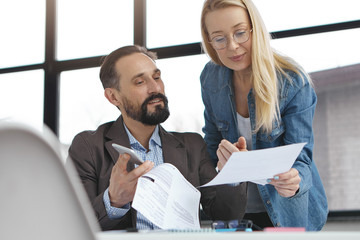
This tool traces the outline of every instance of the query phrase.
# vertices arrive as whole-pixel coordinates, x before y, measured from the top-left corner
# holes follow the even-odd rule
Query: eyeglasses
[[[241,219],[243,220],[239,220],[221,221],[213,221],[211,227],[214,229],[234,229],[238,231],[243,231],[251,229],[253,227],[253,223],[251,220]]]
[[[246,42],[249,40],[250,34],[251,33],[253,29],[249,30],[239,30],[235,31],[233,35],[233,39],[236,43],[241,44]],[[212,38],[210,42],[215,49],[220,50],[221,50],[227,47],[228,43],[228,38],[225,36],[214,36],[216,37]]]

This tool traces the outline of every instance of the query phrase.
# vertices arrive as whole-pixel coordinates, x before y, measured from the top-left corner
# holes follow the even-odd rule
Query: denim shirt
[[[302,78],[293,72],[286,72],[292,77],[292,83],[283,76],[278,81],[280,117],[278,122],[273,122],[273,131],[269,134],[262,131],[255,132],[256,117],[255,112],[255,96],[251,89],[248,95],[248,106],[251,124],[252,136],[252,149],[263,149],[295,143],[307,142],[292,167],[298,169],[301,180],[299,191],[292,197],[281,197],[272,185],[257,185],[263,203],[274,226],[279,227],[305,227],[307,231],[314,231],[321,230],[326,221],[328,212],[327,201],[324,188],[317,169],[313,160],[313,147],[314,141],[312,127],[313,119],[317,98],[314,90],[307,80],[303,83]],[[215,164],[218,160],[216,153],[218,145],[223,138],[233,143],[237,141],[239,137],[236,114],[236,106],[234,98],[234,91],[232,82],[233,76],[233,70],[209,62],[203,70],[200,78],[203,103],[205,107],[204,115],[205,123],[203,130],[210,155]]]

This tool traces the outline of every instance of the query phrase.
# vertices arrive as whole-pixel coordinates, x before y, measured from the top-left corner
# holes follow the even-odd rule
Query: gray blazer
[[[103,193],[108,187],[112,168],[118,158],[118,153],[112,146],[113,142],[130,148],[130,143],[123,125],[123,120],[121,116],[114,122],[106,123],[100,126],[94,131],[85,131],[78,134],[74,139],[69,149],[69,157],[73,162],[88,195],[102,230],[111,230],[131,228],[136,228],[136,210],[132,208],[122,218],[114,220],[109,219],[103,201]],[[207,151],[206,145],[202,137],[196,133],[187,133],[167,132],[160,126],[159,134],[162,142],[162,146],[164,162],[174,164],[186,179],[196,187],[208,182],[216,176],[216,172]],[[201,202],[203,209],[207,216],[214,220],[224,220],[241,219],[244,214],[246,202],[246,184],[241,184],[235,187],[226,185],[211,187],[200,188],[201,194]],[[127,167],[128,171],[134,170],[134,164],[129,163]]]

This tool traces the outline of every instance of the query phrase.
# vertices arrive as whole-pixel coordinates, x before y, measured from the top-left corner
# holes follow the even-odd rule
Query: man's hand
[[[279,194],[280,195],[284,197],[291,197],[295,195],[299,188],[299,186],[301,179],[298,170],[292,167],[289,171],[281,174],[279,174],[273,178],[268,180],[269,184],[273,185]]]
[[[142,164],[130,172],[127,172],[127,164],[130,158],[129,154],[120,154],[118,159],[116,163],[112,169],[112,172],[110,177],[109,192],[110,201],[112,206],[118,208],[122,207],[133,200],[136,188],[138,178],[152,169],[154,165],[154,163],[150,161],[146,161]]]
[[[233,152],[246,151],[247,151],[246,147],[246,141],[244,137],[240,137],[237,142],[233,144],[228,141],[224,139],[220,142],[217,152],[216,151],[219,160],[217,164],[218,170],[220,171],[226,163],[228,159],[231,155]]]

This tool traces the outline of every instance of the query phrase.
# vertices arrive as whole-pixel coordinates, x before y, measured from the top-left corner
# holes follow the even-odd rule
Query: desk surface
[[[360,240],[360,232],[334,232],[330,231],[322,232],[280,232],[276,233],[270,232],[249,232],[215,233],[186,233],[182,232],[178,233],[161,232],[147,233],[127,233],[112,231],[114,232],[101,232],[96,234],[97,240],[124,240],[122,239],[131,240],[143,239],[150,240],[178,240],[183,239],[190,240],[188,239],[218,240],[222,240],[226,238],[226,240],[238,239],[245,240],[265,240],[286,240],[304,240],[304,239],[308,240],[312,239],[341,240],[353,239]]]

